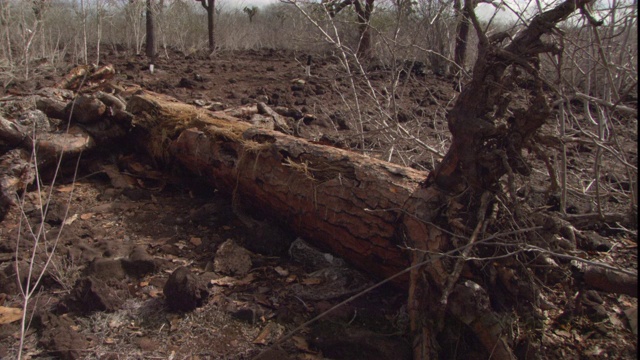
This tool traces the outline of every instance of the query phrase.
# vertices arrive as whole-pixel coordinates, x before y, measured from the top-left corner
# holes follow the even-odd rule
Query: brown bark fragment
[[[584,282],[587,286],[596,290],[607,292],[609,293],[624,294],[638,298],[638,277],[618,272],[605,268],[592,265],[586,265],[582,267],[582,274]]]

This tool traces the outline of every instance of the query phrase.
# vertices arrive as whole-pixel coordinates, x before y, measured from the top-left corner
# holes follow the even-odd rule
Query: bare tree
[[[246,7],[242,10],[248,15],[250,23],[252,23],[252,20],[254,16],[258,13],[258,8],[255,6],[250,7],[252,8]]]
[[[215,20],[215,0],[199,0],[201,4],[206,10],[207,14],[208,32],[208,40],[209,50],[213,52],[215,49],[214,24]]]
[[[458,20],[456,31],[456,38],[454,52],[454,62],[460,67],[464,69],[466,57],[466,53],[469,33],[470,25],[470,15],[465,5],[459,0],[454,0],[454,11],[456,12]]]
[[[154,64],[155,58],[155,43],[154,12],[153,0],[147,0],[146,7],[146,55],[149,60],[149,64]]]
[[[348,6],[353,5],[356,13],[360,39],[356,52],[359,57],[369,57],[371,54],[371,38],[369,21],[370,22],[374,7],[374,0],[364,0],[364,2],[360,0],[328,0],[322,2],[332,18]]]

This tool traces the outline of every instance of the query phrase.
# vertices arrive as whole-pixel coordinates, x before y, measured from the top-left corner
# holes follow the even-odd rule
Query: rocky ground
[[[114,359],[249,359],[259,355],[263,359],[411,359],[405,292],[387,286],[379,287],[308,324],[310,320],[376,282],[369,278],[342,261],[311,247],[281,224],[250,224],[232,207],[231,194],[220,193],[195,176],[181,172],[161,172],[135,149],[135,144],[122,144],[82,158],[75,181],[70,170],[60,175],[54,185],[33,186],[24,195],[23,205],[12,209],[0,226],[0,358],[16,358],[20,335],[20,321],[9,321],[23,302],[19,284],[39,282],[27,306],[30,316],[23,346],[23,358]],[[260,102],[289,110],[299,136],[337,146],[361,149],[366,143],[371,156],[383,156],[374,119],[360,124],[353,116],[353,98],[344,99],[353,87],[333,57],[314,57],[310,78],[305,75],[306,55],[272,51],[251,51],[208,55],[172,53],[158,59],[155,73],[148,72],[145,58],[111,51],[102,60],[116,66],[118,87],[138,86],[216,111]],[[544,352],[536,353],[535,358],[634,358],[638,340],[631,329],[638,300],[629,296],[587,291],[580,311],[567,311],[575,292],[562,285],[548,290],[548,302],[538,315]],[[446,150],[444,110],[457,93],[455,80],[410,70],[397,94],[400,121],[435,148]],[[637,270],[637,239],[635,230],[585,229],[594,248],[588,254],[594,259]],[[58,80],[67,70],[43,66],[30,81],[15,81],[8,86],[2,102],[5,117],[19,116],[30,104],[20,99]],[[472,339],[459,338],[457,342],[442,342],[451,358],[474,358]],[[433,167],[433,159],[423,152],[415,156],[389,155],[390,159],[425,171]],[[371,81],[381,90],[388,80],[371,69]],[[373,118],[376,112],[368,108],[362,112]],[[35,247],[31,232],[41,235]],[[577,212],[587,205],[575,200]]]

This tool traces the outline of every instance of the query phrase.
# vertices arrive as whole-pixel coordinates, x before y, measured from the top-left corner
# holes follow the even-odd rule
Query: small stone
[[[178,87],[183,88],[189,89],[193,89],[196,87],[196,83],[192,80],[185,78],[181,78],[181,79],[179,82]]]
[[[189,269],[185,267],[179,267],[171,274],[164,287],[163,292],[165,296],[167,306],[173,311],[190,311],[203,305],[209,294],[206,288],[195,275],[191,273]]]
[[[71,319],[65,316],[56,316],[52,314],[47,314],[43,316],[43,323],[46,325],[39,340],[39,344],[50,351],[56,358],[68,360],[82,359],[84,353],[89,346],[89,342],[80,334],[73,329],[75,325]]]
[[[214,261],[214,271],[227,275],[244,275],[248,273],[251,268],[252,264],[249,251],[237,245],[233,240],[230,239],[221,245],[216,253]]]
[[[121,260],[119,259],[98,258],[93,260],[88,266],[86,271],[86,275],[92,276],[98,279],[106,280],[109,279],[121,280],[127,277]]]
[[[38,110],[32,110],[26,112],[20,116],[17,120],[18,123],[28,128],[30,133],[35,128],[36,133],[45,133],[51,131],[51,126],[49,121],[46,115],[42,111]]]
[[[133,249],[128,259],[122,259],[123,266],[125,270],[128,275],[137,277],[141,277],[147,274],[152,273],[156,270],[156,265],[155,260],[152,256],[147,253],[145,246],[138,246]]]
[[[225,109],[225,107],[223,103],[219,102],[212,102],[208,107],[207,105],[207,109],[213,111],[221,111]]]
[[[91,276],[78,279],[67,299],[70,309],[77,309],[84,313],[89,313],[95,311],[101,311],[112,312],[118,310],[125,299],[126,295],[124,290],[112,287],[104,281]]]
[[[141,350],[147,352],[149,352],[154,351],[160,347],[159,343],[153,340],[146,337],[142,337],[138,339],[137,338],[136,343]]]
[[[629,323],[629,326],[633,334],[637,336],[638,335],[637,328],[638,316],[637,307],[633,307],[628,309],[623,312],[626,316]]]

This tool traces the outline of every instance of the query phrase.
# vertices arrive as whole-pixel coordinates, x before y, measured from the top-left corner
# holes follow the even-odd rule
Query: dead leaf
[[[626,316],[629,323],[630,328],[633,334],[637,336],[638,332],[637,333],[637,328],[638,316],[637,307],[633,307],[624,311],[624,313]]]
[[[225,276],[217,279],[210,280],[210,284],[214,285],[223,286],[228,286],[235,285],[235,283],[239,280],[237,279],[229,276]]]
[[[75,214],[70,217],[66,218],[64,221],[64,225],[69,225],[76,221],[78,218],[78,214]]]
[[[555,334],[562,337],[569,339],[571,338],[571,334],[567,331],[558,329],[554,331]]]
[[[149,282],[147,281],[141,281],[139,284],[140,287],[145,287],[149,285]]]
[[[0,324],[8,324],[22,319],[22,309],[18,308],[12,308],[8,307],[0,306]]]
[[[114,188],[120,189],[129,188],[135,186],[136,184],[135,178],[125,174],[122,174],[118,168],[114,165],[106,165],[101,168],[110,179],[111,183]]]
[[[146,169],[144,165],[138,162],[131,162],[127,164],[127,165],[132,172],[137,173],[141,173],[145,172]]]
[[[198,237],[191,237],[190,242],[192,245],[196,246],[200,246],[202,243],[202,239]]]
[[[292,339],[296,348],[299,350],[307,352],[311,352],[311,351],[305,338],[298,336],[293,336]]]
[[[307,278],[303,280],[302,279],[302,284],[307,285],[316,285],[324,283],[322,278],[313,277],[311,278]]]
[[[289,275],[289,271],[288,270],[281,267],[279,266],[277,266],[273,269],[279,274],[277,275],[283,276],[287,276]]]
[[[170,324],[170,331],[174,331],[178,329],[180,326],[181,318],[180,316],[171,314],[172,315],[167,316]]]
[[[230,286],[247,285],[251,283],[255,279],[255,275],[252,273],[248,273],[244,278],[240,279],[234,278],[236,277],[227,276],[217,279],[210,280],[210,284],[214,285],[223,286]]]
[[[83,220],[88,220],[94,216],[94,213],[86,213],[81,215],[80,214],[80,218]]]
[[[66,193],[71,192],[74,188],[74,184],[72,184],[68,185],[62,186],[56,189],[58,192],[62,192]]]
[[[593,348],[589,349],[584,352],[585,355],[594,356],[600,356],[604,354],[605,350],[599,347],[600,346],[596,346]]]
[[[258,344],[265,345],[268,343],[268,340],[272,333],[273,327],[273,323],[268,323],[259,335],[252,341],[254,344]]]

